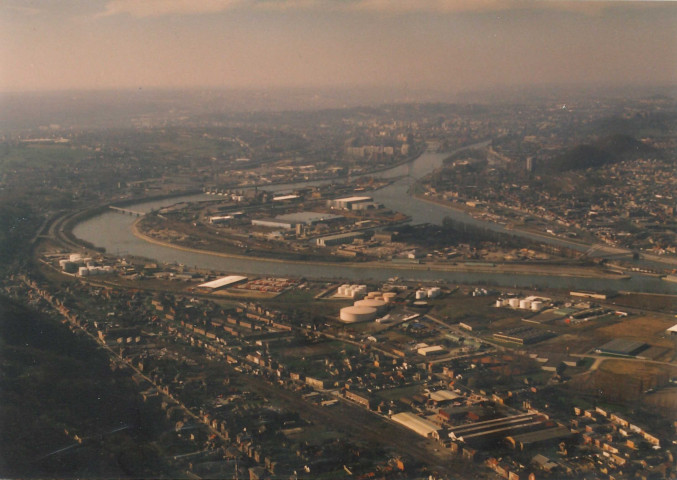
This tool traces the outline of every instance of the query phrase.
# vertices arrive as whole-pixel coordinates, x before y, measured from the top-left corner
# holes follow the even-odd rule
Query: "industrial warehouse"
[[[203,283],[197,286],[198,289],[202,289],[208,291],[213,291],[230,287],[235,285],[246,281],[247,277],[243,276],[233,275],[222,277],[209,282]]]
[[[296,212],[277,216],[273,218],[252,219],[252,225],[273,228],[291,229],[296,228],[297,225],[310,226],[322,223],[329,224],[345,220],[344,216],[335,214],[312,212]]]

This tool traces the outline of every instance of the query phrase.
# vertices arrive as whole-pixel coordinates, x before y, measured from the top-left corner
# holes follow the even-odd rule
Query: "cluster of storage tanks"
[[[533,298],[526,298],[522,299],[516,298],[511,298],[507,299],[498,299],[496,302],[496,307],[508,307],[516,309],[528,310],[535,311],[539,311],[543,308],[544,304],[542,300]]]
[[[415,296],[415,300],[422,300],[428,298],[435,298],[441,295],[441,289],[438,287],[432,287],[427,289],[420,289],[416,291]]]
[[[352,323],[373,321],[380,315],[384,313],[397,294],[393,292],[388,292],[384,293],[378,292],[370,292],[364,299],[355,301],[353,306],[345,307],[340,310],[340,320],[345,323]]]
[[[364,298],[367,294],[367,285],[356,285],[344,284],[339,287],[337,293],[338,296],[353,298]]]
[[[113,273],[113,267],[109,266],[97,266],[89,264],[87,266],[83,266],[79,267],[78,272],[78,276],[89,276],[102,274],[109,273]]]

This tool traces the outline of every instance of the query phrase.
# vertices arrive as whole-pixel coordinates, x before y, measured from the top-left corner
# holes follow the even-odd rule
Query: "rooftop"
[[[603,353],[615,354],[619,355],[634,356],[647,347],[647,344],[643,342],[627,339],[622,339],[615,339],[597,348],[596,351]]]
[[[345,218],[342,215],[338,215],[326,213],[312,212],[296,212],[298,213],[293,213],[276,216],[275,220],[284,222],[310,224],[327,221],[337,220]]]
[[[232,275],[230,276],[222,277],[215,280],[198,285],[199,288],[204,288],[215,289],[220,288],[247,280],[247,277],[243,276]]]

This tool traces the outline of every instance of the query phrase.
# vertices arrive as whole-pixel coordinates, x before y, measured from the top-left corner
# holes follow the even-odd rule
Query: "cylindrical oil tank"
[[[417,290],[415,294],[416,301],[417,300],[419,300],[427,298],[427,291],[425,290]]]
[[[531,302],[530,300],[522,299],[519,303],[519,308],[522,309],[530,309],[531,307]]]
[[[538,300],[536,300],[531,303],[531,310],[534,311],[538,311],[542,309],[543,307],[543,302]]]
[[[496,300],[496,302],[495,306],[498,308],[498,307],[502,307],[503,305],[503,301],[501,299],[497,299],[499,300]]]
[[[374,308],[379,314],[386,310],[386,304],[383,300],[371,299],[365,299],[354,302],[354,306],[359,307],[363,307]]]
[[[520,300],[516,298],[513,298],[509,299],[509,306],[513,308],[519,308],[520,302]]]
[[[340,320],[345,323],[349,323],[364,322],[371,321],[375,319],[377,315],[377,309],[369,307],[353,306],[348,306],[350,307],[345,307],[340,310]]]
[[[387,292],[383,294],[383,300],[387,303],[389,303],[398,295],[394,292]]]

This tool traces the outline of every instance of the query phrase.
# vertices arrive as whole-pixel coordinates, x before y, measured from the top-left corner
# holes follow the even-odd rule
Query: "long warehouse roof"
[[[215,280],[198,285],[199,288],[207,288],[214,289],[237,283],[248,279],[244,276],[230,275],[231,276],[222,277]]]
[[[410,412],[403,412],[394,415],[390,418],[394,421],[414,431],[420,435],[427,437],[434,432],[439,431],[441,428],[435,424]]]

